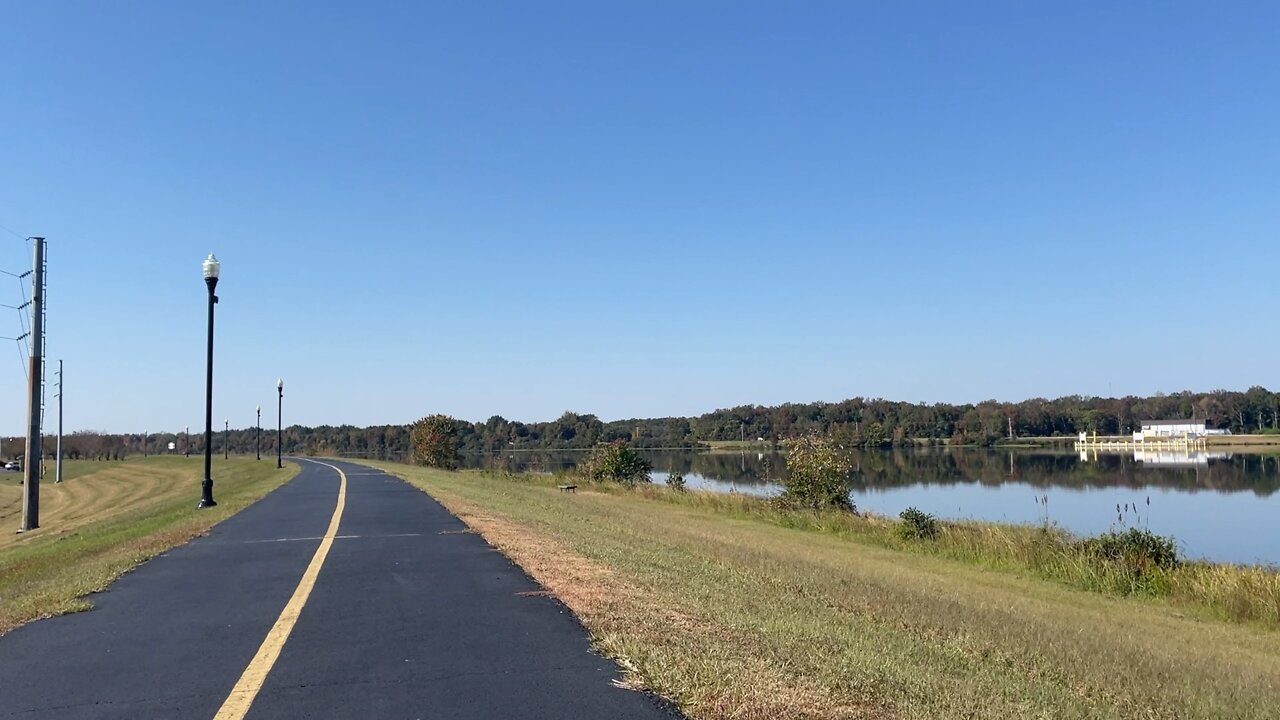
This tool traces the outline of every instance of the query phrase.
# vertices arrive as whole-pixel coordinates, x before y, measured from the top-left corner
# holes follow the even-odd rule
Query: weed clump
[[[913,507],[909,507],[899,514],[901,521],[896,528],[899,536],[905,539],[932,540],[938,535],[938,524],[935,516]]]
[[[668,474],[666,483],[669,488],[678,492],[684,492],[687,490],[686,481],[683,475],[679,470],[672,468]]]

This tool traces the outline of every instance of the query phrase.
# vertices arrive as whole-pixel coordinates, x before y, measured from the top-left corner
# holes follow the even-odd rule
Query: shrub
[[[600,445],[593,449],[581,465],[581,471],[584,476],[593,481],[609,481],[631,486],[641,483],[649,483],[652,466],[624,441],[618,441]]]
[[[413,424],[410,433],[414,459],[417,464],[451,470],[457,469],[459,461],[457,421],[452,417],[441,414],[435,414],[421,419]]]
[[[926,539],[931,540],[936,537],[938,529],[936,518],[931,514],[922,511],[914,507],[909,507],[900,513],[901,522],[897,525],[897,531],[900,536],[907,539]]]
[[[675,491],[682,492],[686,491],[686,482],[684,476],[679,470],[673,468],[668,472],[667,482],[667,486]]]
[[[788,453],[788,474],[783,481],[784,491],[778,501],[785,506],[810,508],[815,510],[834,508],[855,511],[854,502],[850,499],[847,478],[850,468],[849,462],[829,439],[813,435],[806,435],[793,442]]]
[[[1152,567],[1165,568],[1174,568],[1180,564],[1174,539],[1170,537],[1159,536],[1146,529],[1132,528],[1122,533],[1110,532],[1081,541],[1079,546],[1086,554],[1119,564],[1130,571],[1136,576],[1141,576]]]

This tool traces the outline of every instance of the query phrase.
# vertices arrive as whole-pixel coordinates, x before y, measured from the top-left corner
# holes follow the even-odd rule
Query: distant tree
[[[787,458],[788,474],[783,481],[784,491],[779,501],[786,506],[815,509],[837,508],[852,511],[856,509],[849,495],[848,476],[850,469],[849,461],[829,439],[811,434],[802,436],[792,442]]]
[[[452,417],[441,414],[435,414],[421,419],[414,423],[410,433],[414,459],[418,464],[450,470],[457,469],[459,460],[458,445],[458,422]]]
[[[878,422],[874,422],[867,425],[863,433],[863,444],[867,447],[878,447],[885,443],[885,435],[883,426]]]

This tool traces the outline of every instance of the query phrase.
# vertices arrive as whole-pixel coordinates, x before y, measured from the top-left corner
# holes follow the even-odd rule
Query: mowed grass
[[[642,493],[559,492],[545,480],[523,480],[378,463],[432,494],[568,604],[590,630],[599,649],[628,667],[629,682],[672,698],[691,718],[1275,718],[1280,704],[1280,633],[1262,626],[1217,620],[1151,598],[1106,596],[1041,578],[935,555],[885,547],[859,537],[786,526],[692,502],[658,502]]]
[[[21,521],[22,495],[19,473],[0,474],[0,634],[36,618],[88,609],[91,605],[85,595],[101,590],[136,565],[203,532],[296,475],[296,464],[279,471],[274,463],[246,458],[214,459],[213,472],[216,507],[197,511],[204,458],[166,456],[113,462],[71,461],[64,469],[64,483],[54,485],[52,466],[41,484],[40,529],[17,535]]]

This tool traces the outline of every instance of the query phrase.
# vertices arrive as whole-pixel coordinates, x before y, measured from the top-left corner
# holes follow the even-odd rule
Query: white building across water
[[[1140,450],[1165,451],[1176,450],[1184,452],[1206,450],[1207,436],[1229,434],[1229,430],[1207,429],[1206,422],[1185,419],[1140,421],[1138,430],[1129,435],[1115,436],[1100,436],[1095,433],[1081,432],[1074,446],[1079,451],[1117,451]]]
[[[1226,430],[1207,429],[1205,421],[1198,421],[1186,419],[1175,419],[1173,420],[1156,420],[1142,421],[1140,425],[1141,431],[1135,434],[1135,440],[1140,441],[1147,438],[1195,438],[1210,435],[1228,434]]]

